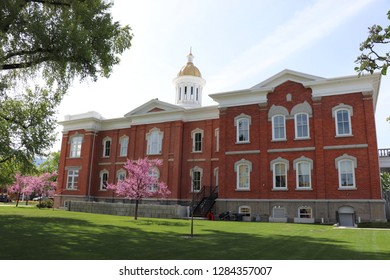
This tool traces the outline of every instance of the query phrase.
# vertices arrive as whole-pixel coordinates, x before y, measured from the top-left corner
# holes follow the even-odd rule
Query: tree
[[[27,198],[33,194],[40,197],[39,203],[41,204],[41,199],[44,195],[48,197],[53,196],[56,188],[56,184],[55,179],[57,175],[56,173],[44,173],[38,176],[24,176],[20,174],[16,174],[15,179],[15,183],[11,185],[8,189],[9,193],[17,195],[17,200],[16,207],[18,206],[21,193],[24,194]]]
[[[381,174],[381,178],[382,192],[386,200],[388,200],[390,199],[389,194],[390,196],[390,173],[388,172],[382,172]]]
[[[365,41],[361,43],[360,47],[360,51],[364,52],[354,61],[360,66],[355,67],[355,69],[358,73],[360,75],[366,72],[373,74],[377,70],[381,71],[382,75],[386,75],[390,62],[390,55],[389,48],[387,47],[390,42],[390,25],[384,28],[379,25],[374,25],[369,28],[369,36]],[[382,47],[385,54],[380,54],[378,48]],[[390,21],[390,9],[387,13],[388,18]]]
[[[53,173],[58,171],[59,162],[60,156],[60,152],[58,151],[56,152],[52,152],[46,159],[42,164],[40,164],[38,168],[39,172],[43,173],[47,172],[48,173]]]
[[[81,81],[91,80],[95,81],[100,77],[109,77],[115,65],[119,63],[119,56],[126,50],[130,48],[132,36],[130,28],[113,21],[110,10],[113,4],[107,0],[0,0],[0,174],[6,162],[28,166],[32,166],[34,157],[44,155],[49,149],[55,139],[54,130],[56,123],[55,115],[57,107],[73,81],[77,79]]]
[[[162,164],[162,160],[155,159],[151,160],[146,158],[135,161],[128,160],[124,166],[127,171],[127,175],[124,180],[120,180],[115,184],[108,184],[107,189],[113,190],[118,196],[122,196],[128,199],[134,199],[136,202],[134,219],[137,220],[138,214],[138,207],[139,203],[143,198],[154,197],[167,197],[171,193],[165,183],[159,182],[157,177],[153,175],[153,170]]]

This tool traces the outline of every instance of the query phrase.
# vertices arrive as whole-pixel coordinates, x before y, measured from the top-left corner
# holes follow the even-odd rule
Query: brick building
[[[194,197],[210,206],[217,214],[228,211],[240,213],[250,218],[272,221],[339,223],[352,226],[355,221],[385,220],[384,201],[381,196],[377,147],[374,115],[381,76],[377,74],[361,77],[351,76],[328,79],[289,70],[285,70],[248,89],[209,95],[219,105],[202,107],[202,90],[205,82],[190,53],[187,64],[180,70],[174,81],[176,92],[176,105],[154,99],[116,119],[105,119],[96,112],[67,116],[60,123],[63,127],[63,133],[57,193],[54,204],[58,207],[72,200],[121,201],[106,189],[106,182],[115,182],[126,176],[122,166],[126,160],[146,157],[163,159],[163,165],[152,173],[168,184],[172,194],[164,203],[188,205]]]

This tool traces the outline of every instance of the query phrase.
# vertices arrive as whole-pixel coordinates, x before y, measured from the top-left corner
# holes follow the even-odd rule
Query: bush
[[[53,200],[51,199],[46,199],[48,200],[43,200],[35,206],[37,206],[39,208],[52,208],[53,206]]]

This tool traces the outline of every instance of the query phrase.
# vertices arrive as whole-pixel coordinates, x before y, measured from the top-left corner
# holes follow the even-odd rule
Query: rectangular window
[[[355,187],[354,170],[353,162],[350,160],[343,160],[339,162],[339,179],[340,187]]]
[[[309,207],[303,207],[299,208],[299,218],[312,218],[312,209]]]
[[[296,167],[297,181],[297,188],[311,188],[310,163],[306,162],[299,162]]]
[[[68,171],[67,178],[67,182],[66,189],[69,190],[77,190],[78,186],[78,184],[79,170],[71,169],[69,170]]]
[[[201,172],[199,171],[193,171],[192,184],[192,191],[195,192],[199,192],[201,188]]]
[[[103,157],[109,157],[110,155],[111,144],[111,140],[105,140],[104,142],[104,146]]]
[[[285,132],[285,117],[281,115],[277,115],[272,118],[273,134],[272,132],[273,140],[284,140],[286,139]]]
[[[193,151],[196,152],[201,152],[202,150],[202,133],[197,132],[199,133],[194,133],[193,146]]]
[[[348,110],[346,109],[341,109],[336,112],[336,130],[337,128],[336,134],[339,135],[351,135],[350,115]]]
[[[309,132],[308,119],[308,115],[303,113],[299,114],[298,113],[295,117],[296,131],[296,138],[309,138]]]
[[[70,156],[72,158],[77,158],[81,156],[81,150],[83,137],[81,136],[75,136],[71,138]]]
[[[106,190],[107,188],[108,174],[107,172],[103,172],[102,174],[101,172],[100,185],[100,190]]]
[[[151,130],[147,135],[147,153],[148,155],[152,155],[161,154],[162,152],[162,143],[163,133],[157,129],[156,129]]]
[[[128,137],[123,137],[125,138],[121,138],[120,143],[120,156],[123,157],[127,156],[128,149],[128,145],[129,141]]]
[[[249,142],[249,120],[246,118],[242,118],[237,120],[237,138],[236,140],[238,143]]]
[[[242,164],[238,166],[238,176],[237,181],[238,179],[237,189],[249,189],[250,187],[250,177],[249,166],[246,164]]]
[[[287,188],[287,174],[286,165],[283,163],[275,163],[274,166],[273,171],[274,169],[274,188],[278,189],[279,188]]]

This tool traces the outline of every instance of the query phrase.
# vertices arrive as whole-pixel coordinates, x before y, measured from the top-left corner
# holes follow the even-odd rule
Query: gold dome
[[[189,53],[191,54],[187,55],[188,61],[186,65],[182,67],[177,76],[179,77],[182,76],[191,76],[202,77],[200,72],[198,68],[193,64],[193,59],[194,57],[191,52]]]

